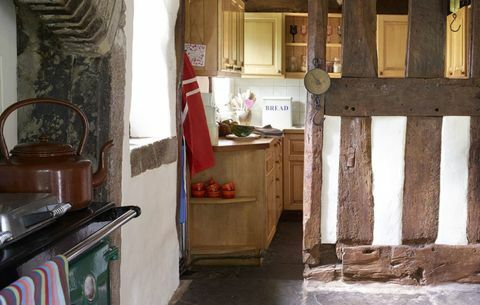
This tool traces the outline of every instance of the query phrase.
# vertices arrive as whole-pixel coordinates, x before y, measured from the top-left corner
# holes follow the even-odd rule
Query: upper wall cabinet
[[[377,15],[377,41],[378,63],[378,77],[385,78],[401,78],[405,77],[405,75],[408,28],[408,15]]]
[[[278,76],[282,75],[282,13],[245,13],[245,72],[246,76],[252,75],[273,76]]]
[[[470,30],[470,23],[469,19],[470,9],[469,7],[462,7],[456,14],[456,18],[454,19],[453,14],[447,15],[446,44],[445,76],[448,78],[468,78],[468,51],[470,44],[469,34]]]
[[[185,42],[191,44],[206,45],[205,62],[204,66],[195,66],[195,70],[198,76],[239,76],[243,72],[244,62],[244,10],[245,6],[243,0],[185,0],[186,5],[185,26]]]

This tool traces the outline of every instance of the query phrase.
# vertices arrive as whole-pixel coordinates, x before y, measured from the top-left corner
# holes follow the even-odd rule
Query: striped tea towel
[[[0,291],[0,305],[70,305],[68,277],[68,263],[65,257],[58,256],[33,270],[30,274],[19,279],[7,287]]]

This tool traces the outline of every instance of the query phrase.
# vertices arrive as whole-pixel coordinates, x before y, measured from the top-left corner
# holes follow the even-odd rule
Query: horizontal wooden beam
[[[343,263],[343,279],[347,281],[377,281],[413,285],[427,285],[447,282],[480,283],[480,274],[478,273],[480,264],[480,244],[474,245],[457,246],[439,245],[428,245],[424,247],[402,246],[364,246],[344,248]]]
[[[267,1],[263,0],[249,0],[246,2],[246,6],[245,10],[248,12],[294,12],[307,13],[308,9],[308,0],[271,0]],[[335,0],[328,0],[328,11],[341,13],[341,8]]]
[[[449,115],[472,116],[480,116],[480,80],[426,79],[407,78],[403,79],[351,78],[343,78],[341,79],[332,79],[332,84],[326,95],[325,115],[346,116],[443,116]]]
[[[301,12],[306,13],[308,0],[268,0],[270,1],[262,0],[248,0],[246,3],[246,12]],[[408,0],[377,0],[377,14],[389,14],[404,15],[408,14]],[[342,13],[342,6],[340,6],[336,0],[329,0],[328,7],[329,13]]]

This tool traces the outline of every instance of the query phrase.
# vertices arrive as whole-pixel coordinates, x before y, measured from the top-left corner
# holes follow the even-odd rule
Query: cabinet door
[[[201,67],[195,67],[196,74],[200,76],[203,75],[208,76],[215,75],[218,70],[218,52],[218,34],[217,36],[218,26],[217,11],[218,7],[217,0],[185,0],[186,7],[185,20],[185,41],[186,43],[206,45],[206,51],[205,66]]]
[[[407,41],[408,29],[408,15],[377,15],[377,41],[378,63],[378,76],[385,78],[401,78],[405,76]]]
[[[219,3],[221,3],[221,7],[219,10],[221,13],[221,20],[220,35],[221,35],[219,47],[220,51],[219,64],[219,70],[229,70],[233,69],[233,64],[230,57],[231,53],[231,21],[232,13],[231,4],[231,0],[220,0]]]
[[[283,210],[283,169],[282,146],[282,142],[280,139],[275,145],[275,190],[276,212],[276,216],[277,222],[280,217]]]
[[[286,134],[284,142],[283,161],[283,167],[284,175],[283,179],[284,191],[284,210],[303,210],[303,184],[304,162],[304,134]]]
[[[231,63],[235,66],[237,66],[238,62],[238,29],[239,11],[239,7],[236,0],[231,0],[231,9],[230,40],[230,55]]]
[[[282,71],[281,61],[282,57],[282,13],[245,13],[245,47],[245,73],[256,75],[281,75]]]
[[[448,78],[468,78],[468,68],[469,28],[469,7],[462,7],[457,13],[457,18],[453,20],[453,14],[447,15],[446,44],[446,62],[445,69],[446,67],[445,76]],[[458,32],[454,32],[450,30],[450,24],[454,30],[458,28]]]
[[[239,6],[238,30],[237,41],[237,67],[234,67],[234,69],[239,71],[243,71],[244,63],[244,32],[245,12],[244,14],[245,6],[243,2],[244,1],[240,1]]]

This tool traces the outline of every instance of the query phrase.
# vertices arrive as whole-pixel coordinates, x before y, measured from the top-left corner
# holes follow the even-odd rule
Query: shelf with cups
[[[307,39],[308,23],[308,14],[302,13],[286,13],[284,16],[284,41],[283,54],[284,74],[286,78],[296,78],[300,79],[304,77],[308,66],[308,43]],[[331,78],[341,78],[342,34],[342,14],[328,14],[327,42],[326,47],[327,52],[326,57],[326,68]]]

